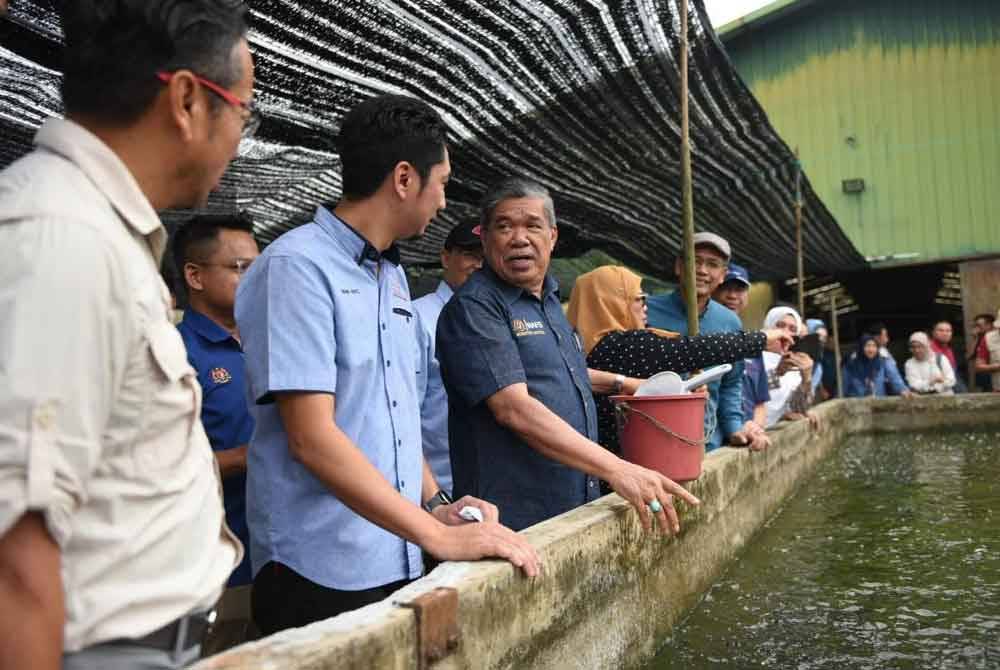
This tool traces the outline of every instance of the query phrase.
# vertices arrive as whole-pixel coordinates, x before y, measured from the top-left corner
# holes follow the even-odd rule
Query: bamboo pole
[[[837,393],[838,398],[843,398],[843,386],[841,360],[841,352],[839,334],[839,328],[835,295],[831,295],[830,299],[832,336],[834,340],[835,361],[836,367]]]
[[[804,292],[803,244],[802,233],[802,205],[801,182],[801,166],[798,147],[795,148],[795,210],[796,245],[797,277],[798,297],[797,303],[800,316],[805,319]]]
[[[689,336],[696,336],[699,332],[699,314],[695,282],[695,262],[693,238],[694,234],[693,215],[692,171],[689,126],[688,37],[688,0],[680,0],[681,25],[680,44],[681,108],[681,179],[682,201],[682,222],[684,233],[684,284]]]

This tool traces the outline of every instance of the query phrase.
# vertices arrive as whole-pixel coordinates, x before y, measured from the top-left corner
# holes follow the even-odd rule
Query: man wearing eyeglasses
[[[253,65],[246,38],[246,8],[229,0],[190,0],[186,2],[77,0],[60,4],[64,39],[62,97],[67,117],[48,119],[35,136],[35,150],[0,173],[0,248],[5,249],[0,286],[0,534],[0,667],[39,670],[181,668],[198,658],[210,611],[244,552],[225,524],[218,475],[201,420],[201,391],[177,330],[169,320],[169,293],[158,272],[168,237],[156,210],[202,206],[218,183],[252,122]]]
[[[172,253],[175,266],[183,279],[181,288],[188,302],[178,328],[186,346],[189,361],[196,371],[203,394],[201,418],[221,474],[227,523],[246,548],[250,544],[246,515],[246,473],[247,449],[255,426],[246,401],[244,359],[234,314],[236,288],[241,276],[259,254],[251,220],[246,215],[201,215],[180,226],[174,236]],[[229,579],[226,590],[216,609],[217,617],[203,650],[207,656],[255,637],[250,616],[250,586],[252,578],[248,551]]]
[[[728,241],[715,233],[701,232],[694,235],[695,259],[695,286],[699,312],[700,332],[705,334],[742,331],[742,323],[735,313],[712,299],[712,293],[724,282],[732,252]],[[706,409],[706,431],[715,428],[705,448],[709,451],[719,447],[726,440],[733,438],[733,442],[742,445],[746,444],[746,439],[741,430],[743,426],[742,389],[743,363],[738,361],[723,378],[709,384],[709,403]],[[688,334],[686,305],[683,297],[685,278],[683,257],[678,257],[675,262],[675,270],[681,287],[673,293],[655,296],[648,300],[648,326]]]

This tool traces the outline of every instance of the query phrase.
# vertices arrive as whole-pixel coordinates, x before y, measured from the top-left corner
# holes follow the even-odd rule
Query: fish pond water
[[[746,549],[685,620],[679,623],[647,670],[694,670],[712,668],[851,669],[877,669],[1000,668],[1000,431],[983,432],[913,433],[853,437],[820,466],[815,475],[749,543]]]

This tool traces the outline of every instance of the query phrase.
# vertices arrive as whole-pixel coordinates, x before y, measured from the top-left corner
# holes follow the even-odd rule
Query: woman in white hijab
[[[909,342],[912,357],[905,362],[905,371],[906,381],[911,390],[919,394],[931,394],[950,395],[954,394],[953,388],[956,382],[955,376],[948,359],[940,354],[932,355],[928,336],[924,332],[918,331],[910,335]]]
[[[808,410],[812,403],[813,396],[811,375],[814,361],[805,352],[788,352],[782,355],[764,351],[763,355],[771,399],[767,403],[767,427],[771,427],[782,419],[791,420],[810,419],[811,423],[816,424],[814,418]],[[794,308],[780,306],[770,310],[765,317],[765,328],[785,330],[793,335],[799,335],[803,327],[801,317]]]

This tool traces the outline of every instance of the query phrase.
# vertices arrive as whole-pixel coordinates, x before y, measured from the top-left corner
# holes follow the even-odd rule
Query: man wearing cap
[[[708,334],[741,331],[743,326],[736,314],[711,298],[712,294],[722,283],[727,273],[731,252],[730,244],[718,234],[701,232],[694,235],[695,257],[695,280],[701,333]],[[743,427],[742,390],[743,364],[739,361],[722,379],[709,384],[710,401],[706,414],[706,431],[716,426],[706,445],[706,451],[717,448],[726,440],[733,438],[734,443],[745,444],[745,436],[740,432]],[[675,259],[675,269],[680,285],[677,291],[652,297],[648,301],[648,326],[688,334],[686,307],[684,299],[685,274],[683,257]],[[710,419],[714,410],[716,421]]]
[[[751,450],[762,450],[770,446],[770,440],[765,431],[766,423],[766,404],[770,399],[767,376],[762,353],[744,360],[744,374],[742,380],[742,392],[743,428],[731,441],[735,443],[749,443]],[[751,285],[748,270],[732,262],[723,282],[715,292],[713,298],[740,316],[749,303],[749,290]]]
[[[483,264],[483,253],[478,224],[470,222],[456,226],[449,232],[440,255],[443,274],[436,291],[412,302],[419,319],[418,337],[424,363],[421,367],[425,373],[418,376],[418,394],[420,398],[421,424],[424,456],[442,491],[452,496],[452,477],[448,441],[448,401],[434,349],[438,316],[453,294]]]

